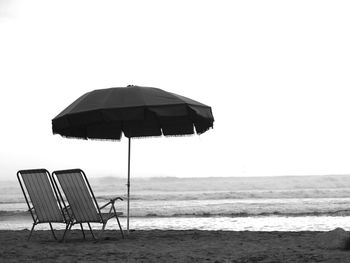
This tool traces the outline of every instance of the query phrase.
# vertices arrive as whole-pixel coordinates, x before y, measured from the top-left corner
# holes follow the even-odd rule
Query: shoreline
[[[122,239],[119,231],[106,230],[104,240],[94,241],[86,230],[87,240],[83,240],[81,232],[77,230],[71,231],[66,242],[58,242],[53,239],[50,231],[44,230],[34,231],[31,240],[27,241],[29,230],[0,230],[0,262],[105,262],[109,261],[116,262],[350,262],[350,250],[346,250],[339,245],[334,243],[335,239],[334,233],[314,231],[287,232],[221,231],[179,230],[138,230],[131,232],[127,239]],[[62,236],[63,230],[55,231],[58,237]],[[333,242],[334,247],[329,246]]]
[[[350,216],[307,216],[297,217],[293,216],[289,217],[281,216],[267,216],[245,217],[200,217],[131,217],[130,226],[137,231],[146,230],[144,231],[159,230],[165,231],[170,230],[177,230],[181,231],[190,230],[215,231],[283,231],[289,232],[310,231],[316,231],[325,232],[330,231],[340,226],[347,231],[350,231]],[[30,230],[34,221],[29,215],[24,217],[17,217],[13,216],[7,217],[0,217],[0,230]],[[118,228],[117,222],[114,218],[107,223],[106,230],[112,230]],[[35,230],[50,230],[49,225],[46,223],[36,225]],[[54,229],[61,230],[65,229],[65,224],[53,223]],[[92,229],[100,230],[103,225],[96,223],[91,223]],[[124,230],[126,227],[126,218],[121,216],[120,221]],[[73,229],[79,229],[79,226],[74,226]],[[84,223],[84,228],[88,227]]]

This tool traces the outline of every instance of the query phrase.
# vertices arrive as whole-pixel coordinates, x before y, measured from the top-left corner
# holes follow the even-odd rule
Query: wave
[[[194,191],[171,193],[145,193],[147,194],[132,193],[129,200],[146,201],[178,201],[187,200],[185,201],[194,200],[226,200],[231,199],[235,200],[246,199],[292,199],[311,198],[315,199],[320,198],[350,198],[350,189],[309,189],[287,190],[273,190],[275,191],[268,190],[232,191],[212,192]],[[114,194],[107,194],[97,193],[96,198],[102,201],[108,201],[116,195]]]
[[[4,211],[0,210],[0,218],[3,217],[11,217],[15,216],[17,217],[30,215],[31,214],[27,211],[20,210],[10,211],[6,211],[6,210]]]
[[[173,192],[137,192],[131,193],[130,200],[133,201],[188,201],[195,200],[199,201],[203,200],[228,200],[261,199],[311,199],[334,198],[350,198],[350,188],[340,188],[338,189],[308,189],[286,190],[260,190],[238,191],[195,191]],[[25,203],[24,198],[20,198],[17,196],[0,196],[0,205],[21,204]],[[115,197],[115,193],[97,191],[95,195],[98,201],[106,202]],[[126,195],[119,195],[126,200]]]
[[[0,205],[3,204],[21,204],[25,202],[24,200],[13,199],[9,199],[5,201],[0,201]]]
[[[171,217],[192,217],[190,216],[199,217],[263,217],[261,216],[267,217],[271,216],[292,217],[296,217],[319,216],[350,216],[350,209],[348,210],[342,210],[323,212],[318,211],[306,212],[297,212],[293,213],[289,212],[286,213],[277,211],[270,212],[252,213],[243,212],[235,213],[191,213],[179,214],[177,213],[170,216]],[[148,217],[156,217],[159,215],[153,214],[149,214],[145,216]],[[162,217],[169,217],[167,216],[159,216]]]
[[[255,213],[242,212],[234,213],[212,213],[206,212],[190,213],[186,212],[182,213],[167,214],[159,213],[150,213],[142,215],[141,214],[137,215],[133,215],[132,217],[141,218],[148,218],[157,217],[161,218],[178,217],[178,218],[185,217],[231,217],[233,218],[238,217],[242,218],[243,217],[269,217],[273,216],[284,217],[297,217],[320,216],[344,216],[342,217],[350,216],[350,210],[343,209],[345,210],[327,211],[321,211],[299,212],[282,212],[278,211]],[[14,211],[0,211],[0,222],[1,218],[8,217],[18,218],[25,217],[30,217],[30,213],[27,211],[21,211],[18,210]],[[120,217],[126,217],[124,215]]]

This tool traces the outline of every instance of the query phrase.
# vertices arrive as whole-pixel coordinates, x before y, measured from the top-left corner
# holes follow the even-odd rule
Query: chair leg
[[[27,240],[29,241],[32,235],[32,233],[36,224],[35,222],[34,222],[29,235]]]
[[[56,241],[57,239],[54,232],[51,222],[49,222],[50,228],[53,236]]]
[[[84,241],[86,239],[83,227],[82,223],[80,223],[81,229],[83,236]]]
[[[66,226],[64,233],[62,237],[61,241],[64,241],[65,236],[68,231],[70,231],[71,228],[73,224],[72,223],[68,223]]]
[[[118,216],[116,214],[115,218],[116,217],[119,227],[123,240],[124,239],[124,235],[123,230],[120,223]]]
[[[95,241],[96,239],[92,230],[90,223],[88,223],[89,228],[92,236]]]
[[[122,237],[124,240],[124,234],[120,223],[119,219],[117,215],[116,209],[115,208],[113,204],[112,208],[113,206],[113,210],[119,226],[119,228],[121,232]]]
[[[103,236],[106,225],[106,223],[103,223],[103,227],[102,228],[100,236],[99,234],[99,238],[100,240]]]

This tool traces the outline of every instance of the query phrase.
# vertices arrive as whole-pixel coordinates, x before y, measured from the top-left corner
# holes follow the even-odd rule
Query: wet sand
[[[204,231],[195,230],[181,231],[164,231],[156,230],[131,232],[127,239],[122,239],[120,233],[115,231],[106,231],[105,240],[94,241],[87,232],[87,239],[83,241],[81,232],[76,230],[71,232],[66,242],[53,241],[50,231],[35,231],[30,241],[26,240],[29,233],[28,229],[20,231],[0,231],[0,262],[338,262],[350,262],[350,251],[336,246],[332,248],[326,246],[328,237],[324,232],[262,232]],[[61,236],[63,232],[58,230],[56,235]]]

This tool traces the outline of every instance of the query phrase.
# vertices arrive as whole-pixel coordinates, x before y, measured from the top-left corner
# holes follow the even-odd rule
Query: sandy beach
[[[80,231],[72,231],[67,241],[63,243],[54,241],[49,231],[36,231],[30,241],[26,241],[29,231],[24,229],[23,231],[0,231],[0,262],[7,262],[338,262],[350,262],[350,251],[338,248],[326,247],[321,241],[326,234],[322,232],[262,232],[206,231],[191,230],[187,231],[136,231],[131,233],[128,238],[123,240],[118,232],[112,231],[106,231],[106,239],[99,241],[93,241],[89,235],[87,240],[83,240]],[[62,231],[57,231],[60,236]]]

